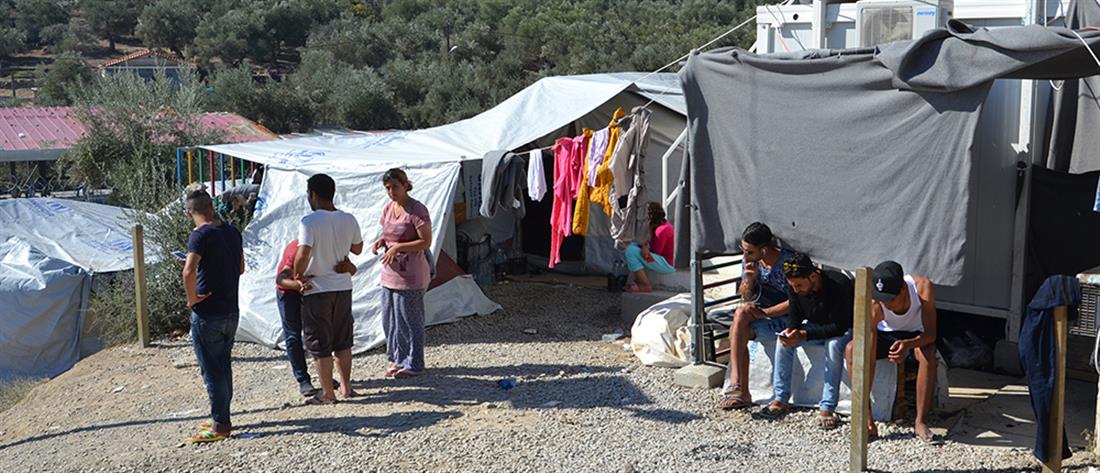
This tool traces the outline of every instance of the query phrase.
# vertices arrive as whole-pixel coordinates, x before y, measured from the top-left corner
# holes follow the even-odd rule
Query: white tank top
[[[882,302],[878,302],[884,314],[884,320],[880,321],[878,325],[878,330],[886,332],[900,331],[923,332],[922,314],[921,313],[922,304],[917,293],[915,281],[910,275],[905,275],[904,280],[909,291],[910,301],[909,309],[903,314],[897,314],[888,309]]]

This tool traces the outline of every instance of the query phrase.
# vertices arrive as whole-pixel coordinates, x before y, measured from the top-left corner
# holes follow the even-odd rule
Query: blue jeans
[[[825,345],[824,384],[819,409],[826,411],[835,411],[839,398],[840,385],[845,361],[844,353],[847,344],[851,339],[851,330],[841,336],[827,339],[807,340],[802,342],[797,346],[812,345]],[[795,348],[786,348],[777,339],[773,374],[774,400],[789,404],[791,396],[791,379],[795,352]],[[813,324],[805,323],[802,328],[813,327]]]
[[[238,324],[239,316],[235,313],[220,317],[201,317],[192,312],[191,319],[191,333],[193,345],[211,405],[211,419],[218,424],[230,425],[230,406],[233,388],[232,382],[231,353]]]
[[[301,294],[283,293],[277,293],[277,303],[281,318],[284,340],[286,347],[286,354],[291,366],[293,375],[300,387],[307,385],[312,386],[311,379],[307,366],[302,341],[302,298]]]

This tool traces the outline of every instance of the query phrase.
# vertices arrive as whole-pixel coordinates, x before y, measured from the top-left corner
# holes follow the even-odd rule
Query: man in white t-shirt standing
[[[323,173],[308,178],[307,185],[309,203],[313,212],[302,219],[299,228],[299,245],[294,262],[294,277],[303,284],[302,325],[305,349],[311,354],[323,388],[315,397],[306,401],[307,404],[333,404],[336,400],[333,379],[333,356],[335,355],[341,378],[341,393],[343,397],[355,396],[351,384],[351,351],[353,343],[352,294],[351,273],[336,271],[349,253],[360,254],[364,246],[359,225],[355,217],[334,207],[335,181]]]

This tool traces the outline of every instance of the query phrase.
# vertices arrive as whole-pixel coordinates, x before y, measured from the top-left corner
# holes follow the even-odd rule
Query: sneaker
[[[320,390],[314,387],[309,381],[299,384],[299,390],[300,394],[304,397],[310,397],[315,395]]]
[[[323,390],[318,387],[314,387],[311,382],[306,382],[299,385],[299,390],[303,397],[310,397],[319,393]],[[339,390],[341,385],[339,381],[334,379],[333,382],[333,390]]]

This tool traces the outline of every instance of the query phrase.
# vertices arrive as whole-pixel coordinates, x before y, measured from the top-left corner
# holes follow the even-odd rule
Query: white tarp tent
[[[86,323],[85,311],[93,275],[132,269],[132,242],[124,209],[98,204],[60,199],[34,198],[0,200],[0,262],[0,358],[0,380],[16,377],[52,377],[70,368],[91,348],[84,338]]]
[[[378,219],[387,197],[379,179],[387,168],[404,167],[415,186],[412,195],[427,206],[433,219],[433,252],[438,255],[442,248],[454,256],[453,213],[464,163],[478,161],[490,150],[513,150],[558,136],[553,134],[575,124],[595,128],[605,126],[615,106],[641,105],[652,100],[664,113],[650,125],[653,137],[649,155],[659,158],[682,131],[686,111],[675,74],[620,73],[545,78],[476,117],[446,125],[422,130],[311,136],[275,141],[205,146],[201,148],[266,165],[255,218],[244,232],[247,270],[241,282],[241,316],[238,338],[271,346],[281,343],[281,325],[274,297],[274,271],[283,246],[296,236],[297,223],[308,211],[305,182],[309,175],[327,173],[337,181],[336,207],[356,215],[366,242],[378,237]],[[376,258],[367,252],[351,259],[359,268],[353,291],[353,312],[356,318],[355,351],[360,352],[383,343],[379,312],[378,284],[380,269]],[[488,300],[470,278],[462,276],[432,290],[426,295],[427,323],[443,323],[465,315],[490,313],[500,307]],[[593,229],[600,230],[600,221],[593,219]]]

